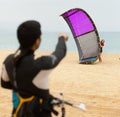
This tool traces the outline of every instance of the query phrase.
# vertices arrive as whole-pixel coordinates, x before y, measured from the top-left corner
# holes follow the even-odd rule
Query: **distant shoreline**
[[[120,32],[109,32],[105,31],[107,32],[100,32],[99,35],[100,39],[104,39],[105,41],[105,45],[103,49],[103,53],[111,53],[109,54],[113,53],[116,54],[118,53],[119,55],[120,51],[120,44],[119,46],[120,40]],[[54,51],[58,38],[58,33],[60,32],[43,32],[42,37],[42,42],[38,50],[43,51]],[[17,49],[19,45],[17,39],[16,34],[9,34],[9,33],[8,31],[8,35],[7,32],[5,32],[6,34],[2,35],[0,35],[0,49],[7,50],[15,50]],[[78,52],[76,44],[71,32],[68,32],[69,38],[68,42],[67,43],[67,48],[68,52]],[[45,45],[47,46],[44,46]]]

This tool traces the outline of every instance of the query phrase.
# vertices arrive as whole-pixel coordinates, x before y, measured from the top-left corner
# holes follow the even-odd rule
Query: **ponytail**
[[[14,56],[13,62],[15,67],[17,67],[20,63],[23,58],[30,53],[31,53],[32,50],[29,49],[21,50],[21,48],[18,48],[15,53]]]

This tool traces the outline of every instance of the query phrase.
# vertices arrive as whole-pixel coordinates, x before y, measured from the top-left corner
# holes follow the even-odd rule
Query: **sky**
[[[16,31],[17,28],[20,23],[27,20],[36,20],[40,22],[42,26],[42,30],[45,31],[59,32],[70,31],[70,30],[67,24],[63,18],[59,15],[70,9],[75,8],[81,8],[85,10],[91,17],[95,24],[99,32],[100,31],[120,31],[120,13],[119,15],[120,7],[120,0],[0,0],[0,32],[8,31],[12,31],[12,30]]]

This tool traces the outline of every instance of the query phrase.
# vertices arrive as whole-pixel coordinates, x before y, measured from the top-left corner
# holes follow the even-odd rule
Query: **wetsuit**
[[[7,57],[4,62],[3,65],[2,73],[1,78],[1,86],[8,89],[12,89],[13,91],[13,110],[12,115],[13,117],[51,117],[51,112],[50,108],[45,105],[49,105],[50,97],[49,91],[48,76],[53,69],[53,68],[57,66],[58,64],[66,54],[66,46],[65,41],[63,37],[60,37],[55,50],[51,55],[47,56],[43,56],[36,59],[34,57],[34,53],[33,51],[29,51],[27,54],[21,61],[16,69],[15,76],[16,74],[16,79],[14,79],[14,74],[13,70],[14,71],[13,59],[14,55],[12,54]],[[33,103],[32,107],[30,104],[24,104],[24,106],[21,106],[18,113],[17,114],[16,111],[18,104],[19,96],[25,99],[30,98],[32,99],[29,101]],[[30,113],[27,114],[29,114],[28,116],[25,112],[27,106],[29,106],[29,109]],[[16,80],[17,86],[17,91],[16,89],[14,80]],[[32,98],[32,96],[38,97],[35,99],[34,97],[34,101]],[[37,101],[41,103],[41,105],[38,104]],[[31,115],[31,116],[30,115],[31,111],[33,111]],[[16,115],[14,116],[14,113],[16,113]]]

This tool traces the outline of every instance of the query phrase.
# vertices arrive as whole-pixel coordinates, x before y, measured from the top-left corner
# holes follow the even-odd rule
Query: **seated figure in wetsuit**
[[[17,30],[17,37],[20,45],[18,49],[15,53],[16,54],[11,54],[7,56],[3,63],[1,78],[1,86],[4,88],[11,89],[13,93],[12,92],[13,98],[13,106],[12,117],[52,117],[51,112],[55,112],[49,101],[53,98],[52,97],[49,92],[48,77],[50,73],[59,63],[65,56],[66,54],[66,45],[65,41],[68,40],[68,36],[65,34],[59,34],[58,39],[58,43],[57,43],[55,51],[50,55],[38,57],[36,60],[34,57],[34,53],[35,51],[39,46],[41,42],[41,26],[39,22],[34,20],[28,20],[19,25],[18,29]]]

